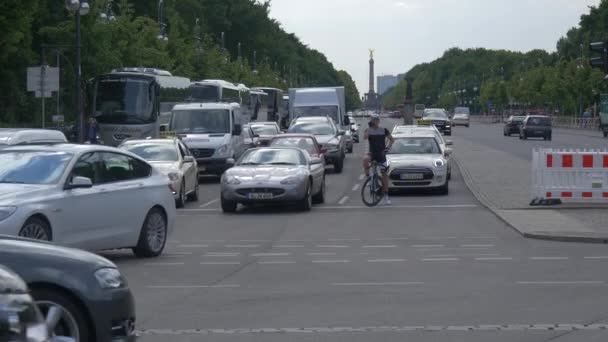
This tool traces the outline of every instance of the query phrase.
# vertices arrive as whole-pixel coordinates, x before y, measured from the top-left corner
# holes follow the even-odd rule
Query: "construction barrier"
[[[533,150],[532,167],[532,195],[533,199],[530,205],[543,205],[560,204],[564,200],[571,200],[581,202],[608,202],[608,150],[590,149],[551,149],[537,148]]]

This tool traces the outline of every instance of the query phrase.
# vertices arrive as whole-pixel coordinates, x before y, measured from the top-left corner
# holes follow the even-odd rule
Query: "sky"
[[[324,53],[337,69],[343,69],[351,74],[362,94],[368,91],[368,71],[369,49],[374,48],[376,75],[404,73],[416,64],[431,61],[441,56],[445,50],[453,47],[503,49],[525,52],[537,48],[554,51],[558,39],[572,27],[577,26],[581,15],[588,12],[588,6],[600,4],[600,0],[271,0],[271,16],[279,21],[287,32],[294,33],[307,45]]]

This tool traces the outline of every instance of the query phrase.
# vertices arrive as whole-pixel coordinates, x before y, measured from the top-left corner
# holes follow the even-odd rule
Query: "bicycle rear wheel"
[[[383,184],[382,180],[378,177],[371,177],[366,180],[363,185],[361,189],[361,197],[364,204],[369,207],[373,207],[379,204],[383,197],[384,197]]]

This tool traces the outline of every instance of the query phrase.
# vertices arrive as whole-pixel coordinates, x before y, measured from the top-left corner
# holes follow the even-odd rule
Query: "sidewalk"
[[[466,184],[479,201],[516,230],[526,237],[551,240],[585,242],[608,243],[608,205],[588,205],[570,204],[548,207],[531,207],[530,180],[531,168],[530,161],[523,160],[505,152],[477,144],[463,137],[453,136],[454,146],[454,160],[461,171]]]

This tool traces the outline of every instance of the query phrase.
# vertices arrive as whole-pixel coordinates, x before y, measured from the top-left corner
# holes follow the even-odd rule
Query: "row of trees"
[[[115,20],[103,20],[100,16],[108,2],[103,0],[89,0],[91,12],[82,18],[82,71],[85,79],[118,67],[137,66],[154,67],[169,70],[175,75],[185,76],[195,80],[210,78],[228,80],[252,86],[267,86],[281,88],[304,86],[328,86],[345,85],[347,89],[347,103],[353,108],[360,105],[357,88],[348,73],[336,70],[323,54],[304,45],[295,35],[286,33],[277,22],[269,17],[270,1],[240,0],[163,0],[163,7],[168,40],[159,39],[158,2],[147,0],[119,0],[109,1]],[[39,111],[39,103],[25,89],[25,71],[28,66],[39,65],[41,48],[44,44],[65,46],[60,50],[62,62],[66,67],[61,70],[62,92],[60,103],[68,120],[74,119],[74,86],[70,86],[75,78],[74,59],[74,19],[64,7],[62,1],[50,0],[4,0],[0,5],[0,29],[3,33],[0,40],[0,123],[34,123]],[[48,63],[54,65],[55,49],[46,49]],[[221,32],[225,34],[224,49],[221,45]],[[252,71],[255,63],[257,72]]]
[[[450,108],[460,105],[466,105],[477,111],[501,110],[509,106],[554,110],[567,115],[575,115],[587,106],[597,102],[600,94],[608,91],[602,71],[590,68],[586,51],[589,42],[605,38],[608,21],[608,0],[603,0],[597,8],[591,6],[589,14],[581,17],[580,27],[570,30],[567,35],[558,42],[556,54],[540,50],[535,50],[525,53],[500,50],[474,49],[465,50],[454,48],[446,51],[442,57],[430,63],[417,65],[406,73],[406,78],[413,82],[413,102]],[[384,95],[384,106],[394,108],[404,100],[405,80]]]

